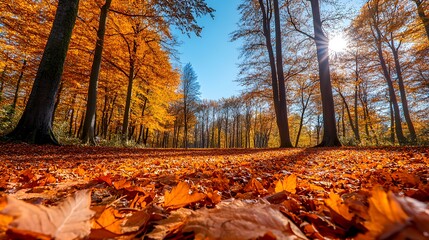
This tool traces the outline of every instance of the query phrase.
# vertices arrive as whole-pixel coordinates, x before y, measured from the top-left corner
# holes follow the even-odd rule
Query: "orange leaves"
[[[93,214],[93,213],[89,208],[91,202],[90,193],[87,191],[81,191],[65,200],[57,206],[49,208],[30,204],[12,197],[7,197],[7,205],[0,212],[2,214],[14,217],[14,219],[9,225],[9,230],[11,230],[12,234],[19,234],[31,232],[36,235],[49,236],[56,239],[68,239],[83,238],[89,235],[90,231],[90,226],[89,221]]]
[[[92,188],[92,209],[98,213],[91,219],[91,239],[120,238],[141,238],[144,234],[154,239],[171,238],[175,239],[214,236],[219,232],[225,235],[241,237],[233,234],[248,233],[248,238],[277,239],[285,236],[294,237],[289,228],[277,223],[292,223],[309,238],[330,238],[334,239],[357,238],[392,238],[407,234],[417,239],[422,238],[424,232],[429,232],[428,201],[429,186],[426,181],[429,175],[426,162],[401,159],[402,151],[350,149],[322,150],[318,149],[294,150],[171,150],[125,149],[73,147],[45,148],[19,145],[32,155],[25,156],[10,154],[17,147],[7,147],[0,168],[8,176],[1,185],[7,194],[14,194],[19,198],[36,201],[42,205],[57,205],[56,201],[71,189]],[[50,237],[29,231],[16,229],[7,231],[10,237],[20,236],[25,238]],[[9,215],[0,215],[0,238],[6,234],[7,225],[14,220]],[[413,151],[414,157],[419,159],[429,154],[429,150],[420,148]],[[50,155],[59,156],[63,159],[71,159],[75,156],[87,156],[74,160],[53,160]],[[381,183],[388,194],[381,189],[371,190],[376,183]],[[412,196],[420,201],[404,197],[397,197],[399,191],[406,196]],[[226,226],[234,232],[230,234],[223,229],[219,230],[219,226]],[[7,202],[0,201],[0,209],[7,207]],[[31,160],[33,154],[41,158]],[[278,218],[278,209],[282,216]],[[3,148],[0,144],[0,155]],[[242,203],[231,203],[237,200]]]
[[[292,174],[287,177],[284,178],[284,179],[277,182],[275,188],[275,192],[277,193],[282,191],[286,191],[295,194],[296,192],[297,180],[297,176],[294,174]]]
[[[369,218],[367,222],[365,222],[365,226],[369,231],[369,236],[379,236],[383,234],[390,234],[393,232],[397,231],[399,226],[404,225],[408,218],[408,216],[403,210],[400,204],[395,198],[392,193],[386,193],[382,188],[376,187],[372,192],[372,197],[368,199],[369,205]]]
[[[203,200],[206,196],[205,194],[199,193],[190,193],[190,189],[187,183],[185,182],[180,182],[177,186],[172,188],[171,192],[166,192],[164,198],[164,207],[171,209],[175,209],[186,206],[186,205]]]
[[[351,221],[354,215],[351,213],[350,212],[349,208],[346,206],[340,196],[331,191],[329,195],[329,198],[324,200],[326,205],[335,212],[343,217],[347,220]]]

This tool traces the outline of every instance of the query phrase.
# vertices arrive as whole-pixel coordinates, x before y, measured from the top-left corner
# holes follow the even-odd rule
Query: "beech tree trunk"
[[[320,88],[322,101],[323,117],[323,135],[322,142],[316,146],[318,147],[337,146],[341,146],[341,142],[339,141],[336,126],[335,111],[330,74],[329,51],[329,40],[325,35],[322,28],[322,24],[320,16],[319,0],[309,0],[311,4],[313,19],[314,32],[315,40],[317,51],[317,56],[319,68]]]
[[[106,25],[108,14],[112,0],[106,0],[105,4],[101,7],[99,24],[97,32],[97,39],[95,49],[94,57],[91,70],[90,77],[90,85],[89,83],[86,111],[81,138],[83,144],[88,143],[92,145],[96,145],[95,138],[96,109],[97,95],[97,91],[99,74],[101,65],[102,55]]]
[[[69,45],[70,40],[75,23],[78,10],[79,0],[59,0],[55,17],[51,31],[38,69],[31,93],[28,102],[21,118],[14,130],[6,136],[7,139],[21,141],[38,144],[59,144],[54,135],[52,129],[52,119],[55,101],[55,97],[57,93],[61,79],[64,64]]]
[[[389,45],[392,51],[394,57],[395,67],[396,72],[398,79],[398,83],[400,94],[401,100],[404,116],[405,119],[410,133],[410,141],[413,145],[417,143],[417,137],[413,123],[410,116],[408,102],[405,89],[402,71],[402,68],[399,59],[399,50],[400,44],[396,48],[392,37],[390,45]]]
[[[276,114],[276,121],[280,137],[280,148],[293,147],[290,138],[287,113],[285,81],[284,77],[281,38],[281,34],[280,17],[278,0],[273,0],[273,5],[274,9],[270,8],[273,7],[269,4],[265,5],[263,0],[259,0],[259,2],[263,18],[263,30],[267,49],[269,56],[271,71],[271,78],[273,97],[274,106]],[[271,37],[271,30],[270,17],[273,13],[274,10],[275,26],[275,39],[276,53],[274,54]]]

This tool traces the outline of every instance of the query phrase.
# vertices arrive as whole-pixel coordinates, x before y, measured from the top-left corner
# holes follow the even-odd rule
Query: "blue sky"
[[[239,84],[234,81],[237,79],[238,71],[237,66],[238,62],[240,42],[230,42],[230,35],[237,27],[237,23],[240,17],[237,8],[240,0],[207,0],[208,5],[216,10],[214,19],[207,17],[199,19],[200,26],[203,26],[201,37],[182,35],[179,31],[174,31],[178,38],[182,43],[178,50],[180,54],[180,59],[182,67],[188,62],[192,64],[193,68],[197,75],[201,88],[201,98],[214,100],[240,94],[240,89]]]

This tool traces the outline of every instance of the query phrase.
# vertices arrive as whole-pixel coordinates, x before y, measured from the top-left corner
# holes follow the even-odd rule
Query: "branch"
[[[287,6],[287,10],[289,17],[290,23],[291,23],[295,30],[296,31],[304,35],[313,40],[315,40],[315,38],[309,34],[299,29],[295,22],[294,22],[289,6],[289,1],[287,1],[286,8]]]

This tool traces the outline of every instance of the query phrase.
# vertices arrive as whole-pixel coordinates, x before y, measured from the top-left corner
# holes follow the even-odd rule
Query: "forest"
[[[0,239],[339,239],[427,239],[429,231],[429,23],[429,2],[425,0],[240,0],[237,6],[239,19],[229,41],[240,43],[239,73],[235,81],[243,89],[235,95],[215,100],[204,99],[198,73],[192,62],[182,64],[177,33],[204,38],[203,18],[216,19],[216,9],[211,6],[212,0],[173,1],[169,0],[0,0],[0,181]]]
[[[237,30],[231,34],[231,40],[243,40],[239,65],[240,73],[237,80],[244,90],[236,96],[215,100],[202,100],[197,76],[190,62],[187,66],[178,66],[175,48],[178,44],[170,28],[177,28],[186,33],[200,35],[202,29],[196,21],[202,15],[213,15],[215,10],[194,0],[189,5],[167,6],[161,1],[148,6],[139,1],[127,3],[95,1],[81,2],[61,74],[45,91],[50,92],[42,114],[25,114],[25,109],[41,109],[33,104],[31,94],[38,71],[56,12],[56,1],[32,1],[2,2],[1,33],[0,37],[1,119],[0,132],[4,135],[15,129],[13,137],[29,142],[43,142],[73,144],[85,143],[115,146],[222,148],[304,147],[320,145],[327,135],[333,140],[325,145],[373,146],[424,145],[428,143],[428,65],[426,59],[428,48],[428,22],[425,1],[369,1],[358,8],[349,9],[340,2],[322,2],[321,6],[308,6],[307,1],[284,1],[276,13],[271,3],[243,2],[239,7],[241,18]],[[30,129],[22,130],[39,117],[44,119],[43,131],[49,132],[48,137],[28,137]],[[313,23],[313,8],[320,8],[319,25]],[[343,49],[334,49],[340,44],[346,44]],[[41,96],[34,94],[39,104]],[[273,17],[278,15],[278,24]]]

